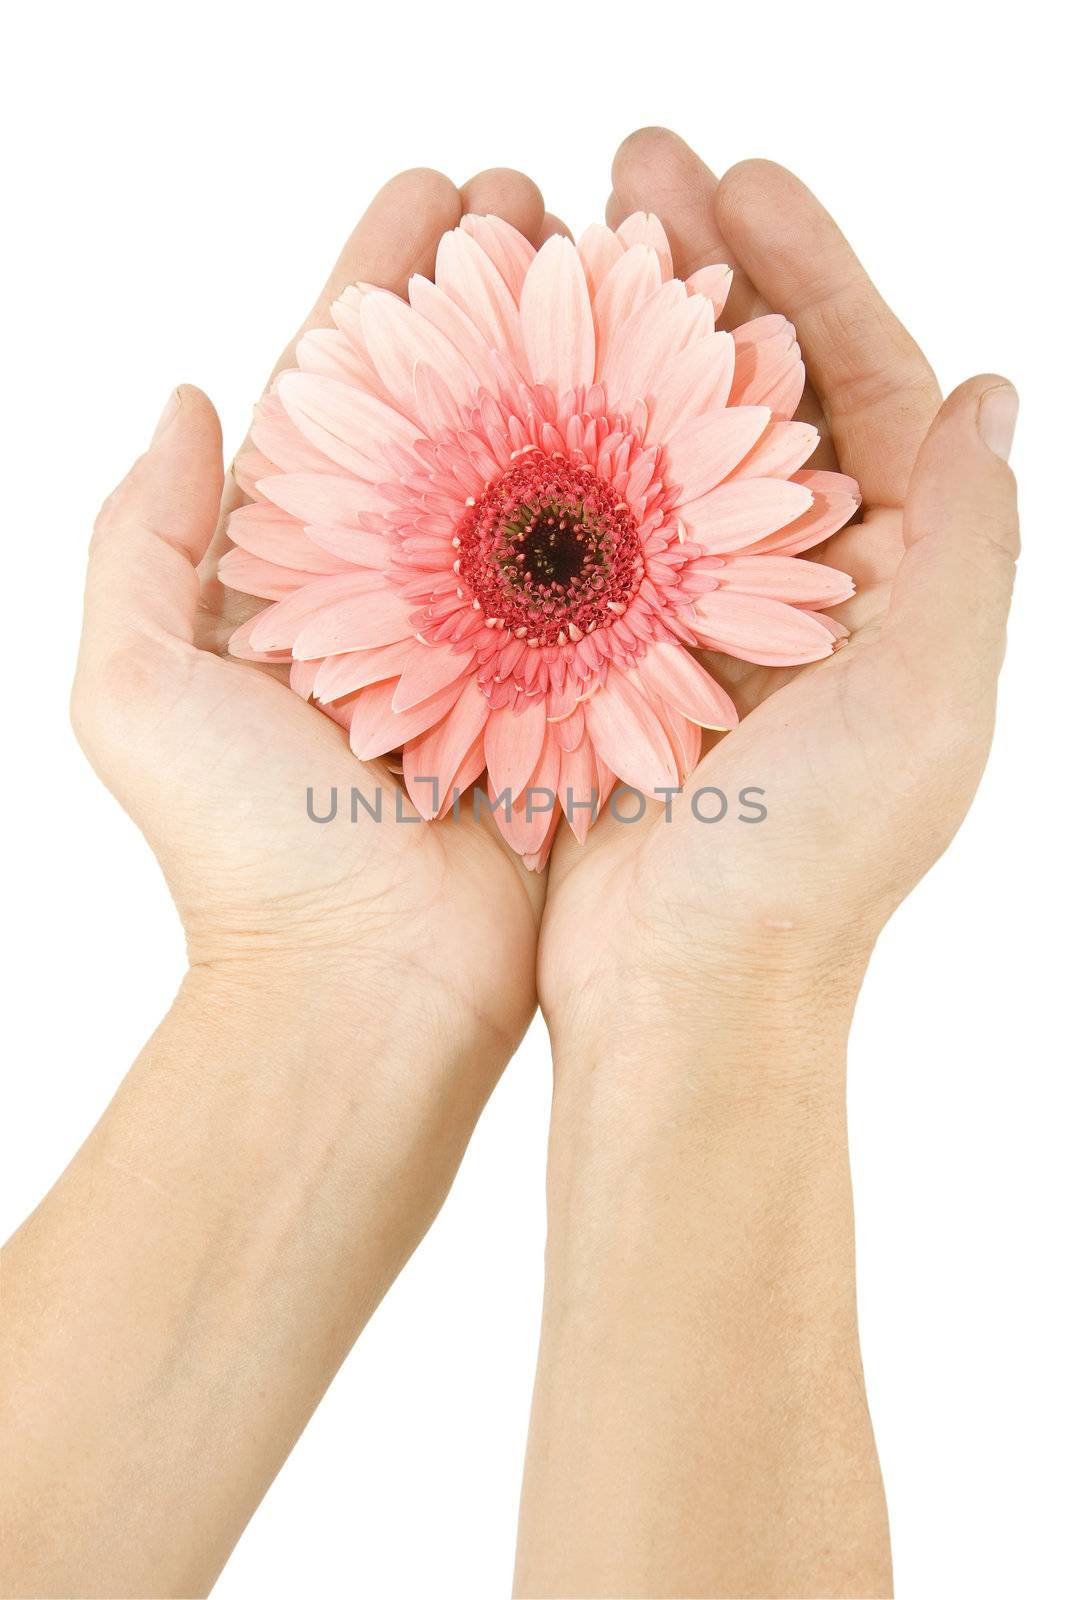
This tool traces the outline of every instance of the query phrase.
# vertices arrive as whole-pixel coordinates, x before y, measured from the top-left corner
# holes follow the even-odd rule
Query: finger
[[[195,569],[215,528],[223,479],[220,424],[210,400],[196,388],[184,385],[170,398],[149,448],[101,509],[91,543],[78,678],[97,683],[115,655],[125,656],[129,645],[152,650],[192,643],[199,593]]]
[[[550,213],[545,214],[539,235],[535,241],[538,249],[552,236],[560,235],[572,241],[573,236],[567,225],[555,215]]]
[[[463,186],[460,192],[463,212],[483,216],[498,216],[516,228],[532,242],[537,242],[544,220],[544,201],[540,190],[525,174],[511,169],[495,168],[480,173]]]
[[[945,401],[919,454],[904,515],[907,551],[898,570],[883,635],[899,644],[907,660],[920,663],[920,673],[933,695],[943,695],[951,711],[958,711],[993,688],[1001,662],[1019,540],[1015,481],[1007,462],[1017,410],[1017,391],[1001,377],[981,376],[965,383]]]
[[[430,169],[412,169],[393,178],[379,191],[346,243],[306,319],[280,355],[269,380],[294,363],[297,346],[302,335],[312,329],[331,325],[330,307],[344,289],[360,280],[404,294],[410,277],[419,272],[432,276],[440,235],[460,222],[463,204],[458,190],[445,176]],[[201,642],[205,648],[223,650],[232,630],[260,607],[257,603],[224,588],[215,577],[219,559],[231,546],[225,531],[230,512],[245,499],[231,475],[226,487],[220,520],[201,571],[203,605]]]
[[[676,276],[686,278],[704,266],[719,263],[736,264],[715,217],[715,195],[719,180],[680,136],[665,128],[649,127],[630,134],[619,147],[612,166],[613,191],[607,209],[607,223],[614,228],[635,211],[651,211],[660,218],[670,243]],[[770,310],[741,271],[735,274],[721,324],[729,328]]]
[[[771,162],[751,160],[731,169],[722,179],[716,195],[716,216],[729,247],[771,305],[794,321],[804,358],[829,420],[840,464],[860,482],[866,502],[898,506],[903,502],[917,452],[941,400],[934,376],[919,348],[876,291],[837,225],[797,177]]]

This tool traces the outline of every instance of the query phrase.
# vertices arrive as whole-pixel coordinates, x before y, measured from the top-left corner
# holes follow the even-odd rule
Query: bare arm
[[[344,1004],[355,985],[336,977],[244,968],[237,974],[194,973],[71,1166],[3,1251],[2,1408],[0,1455],[5,1464],[4,1595],[188,1595],[205,1593],[355,1338],[436,1212],[450,1184],[486,1091],[501,1064],[490,1050],[456,1061],[406,1026],[401,1012]]]

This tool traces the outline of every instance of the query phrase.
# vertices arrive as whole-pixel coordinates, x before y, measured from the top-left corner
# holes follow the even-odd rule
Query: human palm
[[[686,146],[664,131],[648,131],[623,145],[615,167],[614,214],[654,209],[667,225],[683,276],[715,259],[740,263],[734,322],[774,307],[794,317],[812,381],[800,414],[819,423],[824,459],[857,477],[864,493],[863,515],[811,554],[854,577],[856,596],[835,613],[851,632],[846,644],[825,662],[776,670],[707,655],[705,664],[729,687],[744,720],[712,745],[667,815],[656,806],[638,823],[604,815],[583,852],[567,837],[555,848],[540,942],[540,994],[550,1021],[581,1017],[593,971],[602,1013],[642,995],[653,1012],[679,977],[699,976],[764,940],[832,949],[844,939],[866,952],[886,917],[941,852],[964,815],[987,754],[1012,564],[1010,551],[978,551],[958,523],[972,508],[949,502],[937,466],[955,431],[964,449],[975,399],[964,387],[945,407],[917,475],[912,471],[940,403],[935,378],[919,350],[880,300],[830,218],[795,178],[767,162],[746,163],[717,184]],[[691,795],[711,785],[728,798],[729,812],[713,825],[692,813]],[[738,796],[756,787],[768,814],[755,824],[741,820]],[[721,809],[716,796],[698,803],[703,818]]]

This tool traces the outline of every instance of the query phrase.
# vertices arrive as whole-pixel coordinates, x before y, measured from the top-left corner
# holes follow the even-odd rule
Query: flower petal
[[[733,270],[726,263],[710,264],[699,269],[685,280],[688,292],[702,294],[712,305],[715,317],[720,317],[733,281]]]
[[[437,250],[435,283],[466,315],[489,347],[507,355],[521,367],[523,355],[518,310],[513,297],[504,279],[484,249],[468,232],[455,228],[442,236]]]
[[[449,685],[418,705],[400,713],[395,712],[392,705],[395,683],[387,680],[368,687],[356,697],[350,728],[350,741],[353,752],[362,760],[372,760],[404,745],[407,740],[415,738],[436,726],[448,714],[461,692],[461,685],[457,683]]]
[[[542,699],[529,704],[519,715],[509,708],[494,710],[488,720],[485,730],[485,755],[489,777],[497,794],[508,788],[514,797],[523,791],[538,763],[543,749],[546,726],[546,702]]]
[[[638,679],[691,722],[706,728],[723,730],[735,727],[738,721],[738,713],[730,698],[703,667],[680,645],[663,641],[652,644],[633,670]]]
[[[775,414],[789,420],[802,394],[805,372],[793,325],[781,316],[772,313],[742,325],[733,331],[736,351],[736,364],[730,404],[770,404]]]
[[[235,548],[225,553],[218,564],[218,579],[227,587],[258,598],[278,600],[304,587],[311,574],[273,563],[240,548]]]
[[[339,602],[363,596],[369,588],[379,586],[381,580],[375,575],[354,572],[333,576],[327,576],[310,582],[302,590],[260,613],[247,641],[255,651],[272,652],[291,649],[300,630],[310,619],[331,609]],[[317,653],[325,656],[329,651],[324,650]]]
[[[256,487],[267,500],[305,525],[311,523],[355,528],[362,513],[379,514],[386,509],[376,485],[351,478],[318,472],[281,473],[259,479]]]
[[[351,653],[330,656],[323,660],[315,676],[313,694],[319,702],[329,702],[386,679],[396,680],[398,674],[402,672],[411,653],[412,641],[405,639],[393,644]]]
[[[517,304],[524,279],[535,255],[535,247],[513,225],[494,215],[484,216],[469,214],[461,218],[460,227],[471,234],[495,265]]]
[[[780,420],[771,423],[748,457],[735,470],[732,477],[792,477],[813,452],[820,439],[816,428],[806,423]]]
[[[624,248],[614,232],[603,224],[591,224],[577,241],[577,250],[584,268],[590,294],[594,302],[597,292],[611,269],[624,255]]]
[[[596,347],[591,305],[583,269],[574,244],[562,235],[554,235],[541,247],[527,274],[522,289],[520,307],[521,332],[528,359],[528,369],[534,382],[547,384],[560,394],[594,381]]]
[[[403,771],[408,793],[416,808],[426,821],[450,804],[450,792],[455,776],[477,736],[482,730],[489,715],[489,705],[475,677],[469,676],[450,687],[459,689],[458,699],[448,713],[436,726],[406,744],[403,753]]]
[[[676,785],[678,775],[675,761],[667,736],[645,700],[631,684],[625,671],[611,668],[606,680],[584,705],[587,726],[596,749],[622,781],[650,795],[655,788],[668,788]]]
[[[347,570],[348,563],[318,546],[306,534],[302,525],[284,512],[271,505],[253,503],[233,510],[229,518],[226,531],[229,537],[239,548],[278,566],[290,568],[307,576],[335,574]]]
[[[710,413],[688,423],[671,438],[666,453],[668,482],[678,490],[679,515],[684,519],[684,505],[706,493],[722,482],[755,446],[770,422],[771,414],[767,407],[733,407]]]
[[[794,521],[813,505],[813,493],[802,485],[789,480],[769,479],[743,479],[726,482],[683,508],[682,520],[693,538],[706,553],[717,554],[748,546]]]
[[[854,594],[854,584],[849,574],[816,562],[784,555],[746,554],[727,558],[715,574],[720,590],[760,595],[804,607],[829,607],[841,604]]]
[[[332,379],[291,371],[280,376],[276,390],[286,412],[301,433],[325,456],[371,484],[382,478],[381,449],[391,446],[412,446],[422,435],[409,419],[373,396]]]
[[[705,647],[754,663],[773,666],[801,664],[822,659],[832,653],[836,635],[815,614],[777,600],[746,594],[718,590],[700,597],[695,606],[695,619],[690,625]]]
[[[477,385],[476,377],[452,343],[404,300],[393,294],[382,291],[367,294],[362,304],[362,326],[370,354],[379,375],[395,405],[409,417],[422,421],[414,381],[414,372],[417,363],[427,363],[444,378],[447,388],[460,405],[471,404]]]
[[[304,623],[293,642],[292,650],[295,659],[305,659],[393,643],[411,634],[410,605],[393,589],[384,585],[377,574],[365,574],[366,584],[363,590],[320,611]]]
[[[645,212],[636,212],[627,217],[617,228],[617,236],[628,250],[639,243],[651,248],[658,258],[663,281],[673,278],[673,264],[671,251],[666,233],[658,216]]]
[[[398,713],[420,703],[465,674],[474,657],[474,650],[455,651],[445,646],[428,646],[416,641],[395,691],[392,708]]]
[[[860,505],[860,492],[856,481],[843,474],[821,471],[802,471],[795,474],[794,481],[813,495],[813,502],[808,511],[793,522],[749,547],[748,554],[774,553],[796,555],[819,544],[836,532],[848,522]]]
[[[647,433],[647,443],[666,443],[684,424],[708,411],[725,405],[731,388],[735,355],[732,334],[719,332],[695,339],[672,359],[653,391],[647,397],[650,415]]]

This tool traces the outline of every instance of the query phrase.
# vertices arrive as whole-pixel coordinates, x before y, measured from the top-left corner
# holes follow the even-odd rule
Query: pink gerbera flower
[[[738,718],[731,700],[688,650],[694,646],[773,666],[827,657],[846,631],[818,609],[840,604],[854,589],[848,575],[797,557],[845,524],[859,503],[857,483],[837,473],[800,470],[818,442],[815,428],[792,420],[805,378],[793,328],[780,316],[764,316],[729,333],[714,330],[732,274],[716,265],[678,282],[660,222],[638,213],[616,231],[592,226],[576,245],[554,236],[538,251],[501,219],[468,216],[439,243],[434,282],[415,276],[406,299],[363,284],[347,289],[332,309],[336,329],[310,332],[260,408],[237,477],[253,502],[233,513],[221,576],[229,586],[274,602],[236,632],[229,649],[247,659],[291,662],[291,686],[349,728],[351,748],[364,761],[399,750],[410,800],[429,819],[487,770],[489,796],[513,798],[496,816],[505,837],[532,867],[542,865],[563,812],[580,840],[617,779],[649,795],[678,786],[700,757],[702,729],[730,729]],[[533,788],[559,796],[551,811],[524,804]]]

